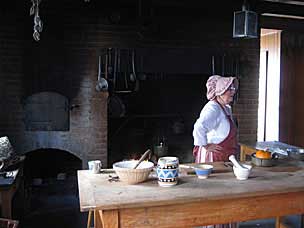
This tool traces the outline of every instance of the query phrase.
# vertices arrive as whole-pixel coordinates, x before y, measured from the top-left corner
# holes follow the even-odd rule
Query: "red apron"
[[[211,160],[210,156],[212,156],[212,160],[213,162],[220,161],[229,161],[228,157],[233,154],[236,154],[238,150],[237,135],[237,128],[232,119],[230,115],[227,114],[227,113],[222,106],[218,103],[221,108],[223,111],[230,125],[230,130],[228,135],[221,143],[217,144],[223,148],[218,152],[213,152],[212,154],[207,152],[206,157],[206,162]],[[200,147],[196,145],[193,149],[193,155],[195,156],[195,160],[196,164],[201,162],[201,158]]]

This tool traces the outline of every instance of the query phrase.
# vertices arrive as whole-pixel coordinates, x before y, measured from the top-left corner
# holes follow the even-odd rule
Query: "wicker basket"
[[[118,162],[113,164],[113,168],[118,176],[120,180],[128,184],[136,184],[144,181],[148,179],[149,175],[155,165],[151,162],[147,161],[143,161],[136,169],[133,169],[138,161],[136,160],[132,160],[130,161],[124,161]]]
[[[9,219],[0,218],[0,228],[17,228],[19,223],[17,220],[13,220]]]

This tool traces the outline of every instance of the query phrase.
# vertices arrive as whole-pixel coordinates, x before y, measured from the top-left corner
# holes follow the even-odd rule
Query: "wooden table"
[[[225,167],[223,163],[215,163],[214,172],[207,180],[200,180],[194,175],[183,174],[179,178],[179,185],[169,188],[159,187],[156,178],[152,176],[146,182],[135,185],[126,185],[121,182],[108,182],[109,173],[93,174],[87,170],[78,170],[78,180],[80,203],[80,210],[84,212],[94,210],[95,217],[94,226],[107,228],[118,227],[190,227],[267,218],[276,217],[292,214],[304,214],[304,181],[303,162],[285,161],[281,164],[273,167],[255,167],[249,179],[245,181],[240,181],[236,179],[230,167]],[[279,221],[275,227],[284,227]]]
[[[1,211],[1,217],[10,219],[11,217],[12,219],[12,200],[14,195],[17,190],[20,183],[20,175],[18,175],[19,171],[19,169],[5,173],[10,175],[11,176],[3,177],[5,176],[0,176],[0,191],[1,205],[0,203]]]
[[[272,152],[276,152],[285,155],[287,155],[287,151],[285,150],[290,149],[299,148],[299,147],[292,145],[291,145],[277,141],[266,141],[262,142],[243,142],[245,143],[240,142],[240,159],[241,161],[245,161],[246,160],[246,156],[251,156],[251,154],[255,153],[257,149],[262,149],[262,150],[266,149]]]

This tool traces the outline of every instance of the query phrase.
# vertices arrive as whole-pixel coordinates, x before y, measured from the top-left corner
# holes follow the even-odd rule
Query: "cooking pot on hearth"
[[[271,158],[260,158],[256,156],[256,153],[253,153],[251,156],[251,160],[252,164],[256,165],[257,166],[266,167],[273,166],[277,163],[278,157],[279,156],[275,153],[274,152],[271,156]]]
[[[155,145],[154,146],[154,154],[158,157],[162,157],[167,155],[168,151],[168,147],[166,143],[164,142],[160,142],[159,144]]]

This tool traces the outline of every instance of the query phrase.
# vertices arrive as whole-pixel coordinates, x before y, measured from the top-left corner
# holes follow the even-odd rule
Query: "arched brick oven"
[[[100,159],[105,167],[107,164],[107,155],[106,138],[102,135],[108,135],[101,130],[106,127],[105,121],[101,113],[104,113],[102,102],[99,100],[106,101],[106,95],[102,94],[96,94],[94,90],[89,95],[71,99],[63,95],[56,92],[43,92],[35,93],[29,96],[24,100],[22,110],[22,128],[25,130],[9,135],[15,150],[19,154],[26,155],[24,166],[24,185],[25,213],[30,214],[36,211],[51,210],[58,210],[58,208],[72,207],[73,208],[78,207],[77,177],[76,179],[77,170],[87,168],[87,161],[93,159]],[[95,101],[94,96],[98,96]]]

